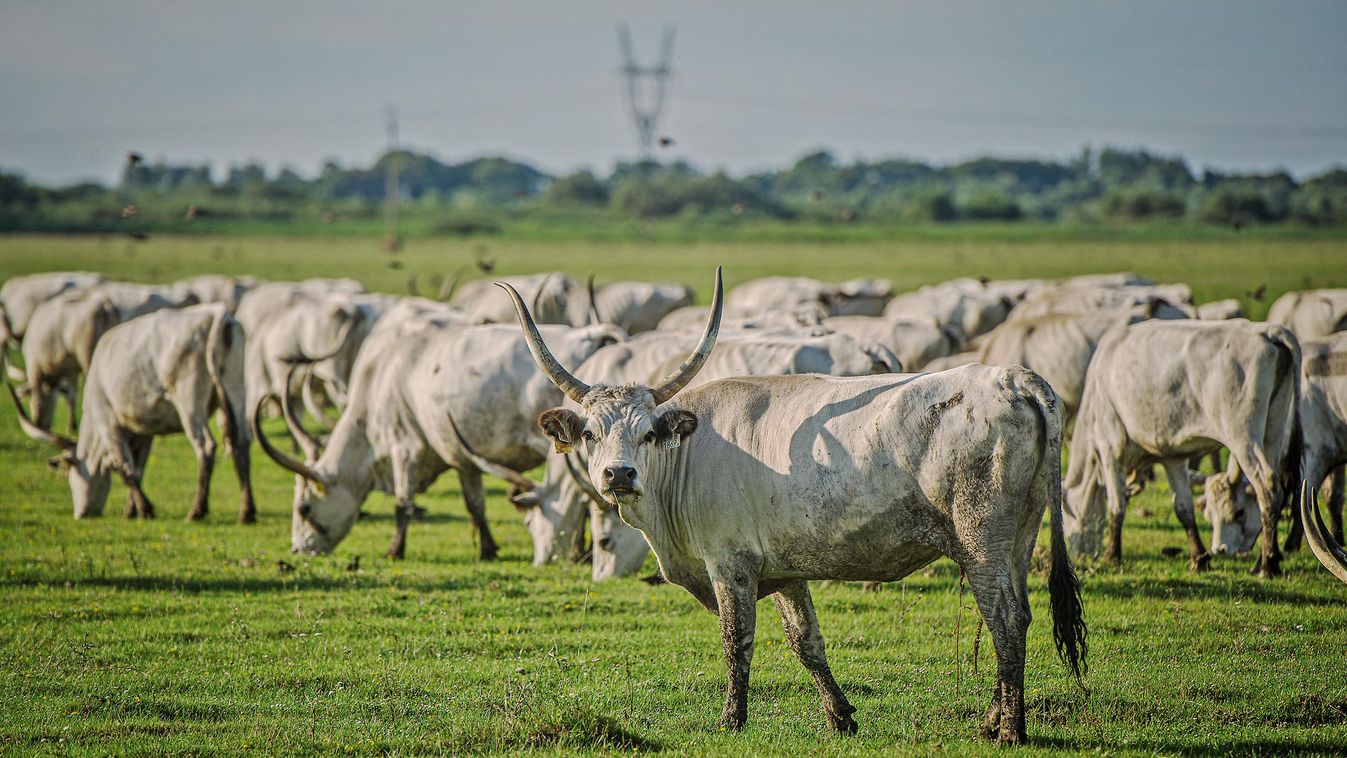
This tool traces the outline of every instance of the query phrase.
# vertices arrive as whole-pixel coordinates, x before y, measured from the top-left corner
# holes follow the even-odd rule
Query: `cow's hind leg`
[[[1116,454],[1101,451],[1099,459],[1107,497],[1109,520],[1109,536],[1104,555],[1105,560],[1115,564],[1122,564],[1122,531],[1128,499],[1125,469]]]
[[[1262,517],[1262,548],[1258,559],[1251,571],[1265,578],[1281,575],[1281,552],[1277,532],[1280,502],[1279,497],[1282,488],[1278,486],[1276,470],[1268,463],[1263,450],[1252,445],[1231,448],[1231,457],[1244,473],[1254,491]]]
[[[723,654],[727,670],[726,698],[718,725],[723,728],[737,730],[745,725],[747,718],[747,698],[756,624],[757,577],[751,560],[732,558],[722,564],[708,565],[708,573],[712,581],[722,637]]]
[[[459,477],[466,508],[477,531],[480,542],[480,560],[495,560],[498,552],[498,547],[491,533],[485,510],[486,501],[481,472],[474,467],[459,468]]]
[[[141,483],[153,442],[153,437],[136,435],[119,440],[117,447],[122,460],[118,468],[124,483],[128,489],[128,502],[125,516],[128,518],[155,518],[155,508],[142,489]]]
[[[215,459],[216,443],[207,425],[208,414],[201,412],[194,412],[191,408],[179,409],[183,428],[196,455],[198,466],[198,481],[193,507],[186,517],[189,522],[202,519],[208,514],[209,504],[209,494]]]
[[[405,555],[408,528],[413,515],[414,505],[413,501],[414,493],[412,461],[408,455],[400,451],[395,451],[393,458],[394,493],[396,500],[396,532],[392,542],[384,556],[391,559],[402,559]]]
[[[1202,571],[1209,567],[1210,557],[1202,542],[1196,521],[1187,461],[1183,459],[1171,459],[1163,463],[1172,494],[1175,513],[1185,532],[1190,546],[1190,568],[1194,571]]]
[[[782,619],[786,639],[802,664],[814,679],[822,698],[826,718],[830,727],[838,732],[851,733],[857,732],[857,725],[852,716],[856,709],[847,700],[834,678],[826,659],[824,641],[820,631],[807,583],[802,582],[785,587],[773,595],[773,600]]]
[[[238,518],[240,523],[247,524],[256,523],[256,512],[255,501],[251,485],[250,448],[251,441],[247,427],[246,416],[242,406],[231,410],[230,405],[223,405],[217,416],[224,440],[225,448],[233,463],[241,494],[240,512]]]
[[[1016,581],[1007,562],[965,565],[965,571],[975,599],[992,638],[997,657],[998,682],[981,728],[983,737],[1005,743],[1021,743],[1026,740],[1024,694],[1024,672],[1027,632],[1032,617],[1023,592],[1016,591]]]

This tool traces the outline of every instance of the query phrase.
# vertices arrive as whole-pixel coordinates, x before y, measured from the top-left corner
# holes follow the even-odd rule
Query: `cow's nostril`
[[[615,474],[615,470],[610,467],[604,468],[604,479],[610,481],[614,478]]]
[[[306,503],[301,505],[299,509],[300,516],[307,518],[310,514],[311,510],[311,505]]]
[[[613,544],[611,537],[603,537],[599,542],[599,547],[606,551],[611,551]]]

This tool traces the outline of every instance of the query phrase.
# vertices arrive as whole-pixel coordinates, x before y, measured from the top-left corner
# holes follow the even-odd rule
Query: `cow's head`
[[[1208,477],[1205,483],[1205,495],[1202,503],[1204,514],[1212,526],[1211,551],[1216,554],[1246,553],[1252,549],[1262,527],[1261,513],[1251,485],[1242,478],[1234,483],[1226,473],[1218,472]]]
[[[580,413],[557,407],[541,414],[537,423],[559,453],[566,454],[580,447],[588,453],[588,477],[606,500],[623,505],[635,503],[645,495],[645,472],[652,451],[674,449],[698,427],[696,415],[684,409],[658,410],[693,379],[709,356],[719,330],[723,306],[722,274],[718,267],[711,316],[701,340],[694,352],[673,374],[655,386],[626,385],[622,386],[586,385],[561,366],[548,349],[528,309],[518,292],[507,284],[497,283],[510,294],[532,355],[544,374],[568,397],[580,406]]]
[[[1107,494],[1098,470],[1097,460],[1093,451],[1083,452],[1085,462],[1062,484],[1063,506],[1063,528],[1068,547],[1072,555],[1077,557],[1097,555],[1101,547],[1107,520]],[[1072,455],[1077,455],[1077,451],[1073,448]]]
[[[297,475],[292,512],[292,551],[313,554],[328,553],[348,534],[358,517],[360,506],[367,492],[356,490],[354,476],[349,481],[323,474],[313,467],[312,462],[317,459],[319,451],[309,435],[304,442],[309,462],[297,461],[274,447],[260,427],[264,405],[275,400],[275,395],[267,395],[259,400],[251,416],[253,434],[266,454],[281,466]],[[292,418],[287,400],[282,399],[283,413],[289,423]]]
[[[617,509],[596,504],[591,510],[593,545],[592,568],[592,581],[601,581],[610,578],[630,575],[640,570],[649,552],[649,546],[641,532],[622,521]]]
[[[96,517],[102,514],[109,493],[111,473],[106,467],[92,463],[93,457],[88,455],[91,444],[86,444],[85,455],[81,455],[76,441],[47,430],[33,423],[13,387],[5,376],[4,383],[16,407],[21,428],[29,437],[38,441],[50,443],[60,449],[60,453],[48,460],[48,466],[53,470],[66,476],[72,493],[74,518]],[[91,443],[97,432],[89,421],[82,432],[86,441]],[[0,359],[0,375],[5,371],[4,361]]]

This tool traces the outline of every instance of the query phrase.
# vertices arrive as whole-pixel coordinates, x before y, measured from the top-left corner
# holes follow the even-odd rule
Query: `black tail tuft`
[[[1084,618],[1079,582],[1068,555],[1063,533],[1060,527],[1061,516],[1059,511],[1053,515],[1058,524],[1054,526],[1051,543],[1049,587],[1054,639],[1059,656],[1069,669],[1082,690],[1089,691],[1083,682],[1083,676],[1088,670],[1087,656],[1088,648],[1087,636],[1088,630]]]

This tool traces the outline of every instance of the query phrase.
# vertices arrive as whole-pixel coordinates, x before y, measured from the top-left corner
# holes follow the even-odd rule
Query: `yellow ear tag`
[[[574,449],[573,445],[564,443],[559,440],[553,439],[556,453],[564,455],[571,453]]]
[[[315,491],[321,496],[326,497],[327,493],[326,486],[321,482],[317,481],[313,481],[312,485]]]

